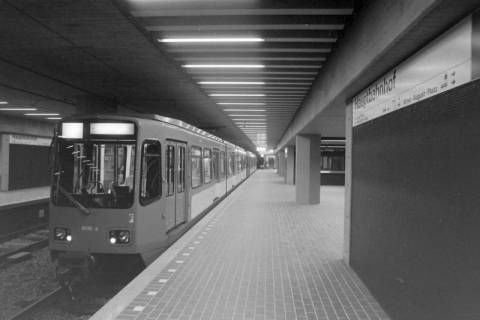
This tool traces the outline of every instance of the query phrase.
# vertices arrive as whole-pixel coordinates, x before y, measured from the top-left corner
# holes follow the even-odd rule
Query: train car
[[[246,151],[213,135],[178,120],[154,115],[133,116],[129,115],[87,115],[73,117],[63,120],[57,127],[54,142],[55,157],[50,202],[50,249],[52,258],[57,261],[59,276],[74,268],[90,268],[112,259],[139,261],[147,266],[176,239],[252,173],[252,161],[247,171]]]

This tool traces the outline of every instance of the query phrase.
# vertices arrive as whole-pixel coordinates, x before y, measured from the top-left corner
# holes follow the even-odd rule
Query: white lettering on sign
[[[51,138],[46,138],[31,136],[12,134],[9,138],[9,143],[12,144],[30,145],[41,146],[50,146],[51,142]]]
[[[449,90],[472,80],[472,18],[468,17],[401,64],[385,75],[352,99],[353,109],[353,126],[356,126],[445,91]]]

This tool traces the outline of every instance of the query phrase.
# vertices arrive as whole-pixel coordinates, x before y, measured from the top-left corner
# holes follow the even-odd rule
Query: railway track
[[[6,242],[6,241],[23,236],[28,234],[33,233],[39,230],[46,229],[48,225],[48,223],[41,223],[39,224],[20,229],[17,230],[13,232],[7,233],[0,235],[0,243]]]
[[[18,238],[8,240],[0,243],[0,267],[4,267],[16,262],[20,262],[29,258],[32,251],[40,249],[46,247],[48,244],[49,234],[47,229],[43,229],[24,235],[23,234]]]
[[[35,319],[35,317],[44,312],[49,308],[58,303],[60,299],[64,299],[67,293],[67,289],[60,287],[42,297],[30,305],[20,311],[8,320],[31,320]]]

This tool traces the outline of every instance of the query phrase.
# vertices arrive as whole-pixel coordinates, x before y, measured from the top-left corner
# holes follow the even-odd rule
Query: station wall
[[[53,132],[53,124],[44,122],[7,116],[0,117],[0,191],[6,191],[26,188],[46,186],[50,184],[49,175],[48,156],[50,143]]]
[[[374,91],[386,81],[380,79],[355,97],[347,110],[353,115],[350,124],[351,138],[347,138],[347,148],[351,147],[351,160],[347,160],[347,169],[351,170],[350,203],[345,213],[349,223],[347,250],[349,262],[391,317],[396,320],[457,320],[477,319],[480,312],[480,253],[477,248],[480,241],[480,198],[478,194],[480,187],[480,75],[480,20],[477,12],[462,21],[407,60],[387,73],[393,76],[391,92]]]
[[[352,198],[350,263],[393,319],[417,319],[428,320],[475,319],[474,315],[480,314],[480,254],[478,247],[480,240],[480,169],[480,79],[461,87],[418,103],[408,108],[400,110],[355,128],[353,135]]]

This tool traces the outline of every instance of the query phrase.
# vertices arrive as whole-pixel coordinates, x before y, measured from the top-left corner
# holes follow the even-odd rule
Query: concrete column
[[[318,204],[320,201],[320,180],[321,158],[320,146],[321,144],[321,135],[296,135],[296,201],[300,204]]]
[[[0,134],[0,191],[8,191],[9,189],[9,135],[7,134]]]
[[[283,149],[278,152],[278,172],[281,177],[285,177],[286,170],[285,169],[285,162],[286,164],[285,153]]]
[[[348,265],[350,261],[350,250],[351,228],[351,211],[352,167],[352,130],[353,130],[352,126],[353,122],[352,115],[352,105],[351,103],[346,106],[346,120],[345,163],[345,194],[344,217],[344,242],[343,259]]]
[[[290,185],[294,185],[295,183],[295,147],[293,146],[288,146],[290,147],[285,148],[286,160],[286,167],[285,182]]]

